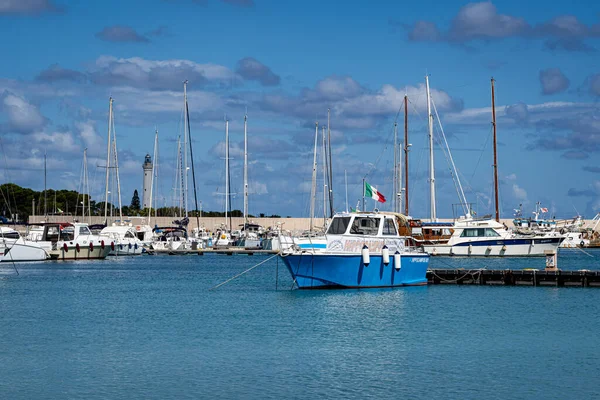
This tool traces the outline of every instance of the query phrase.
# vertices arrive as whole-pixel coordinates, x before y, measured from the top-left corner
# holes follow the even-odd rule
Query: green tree
[[[141,207],[140,206],[140,201],[139,197],[138,192],[139,191],[135,190],[134,191],[130,206],[129,207],[131,211],[139,211]]]

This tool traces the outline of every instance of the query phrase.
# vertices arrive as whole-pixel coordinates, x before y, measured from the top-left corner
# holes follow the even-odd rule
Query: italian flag
[[[387,202],[386,201],[385,197],[374,188],[365,181],[365,186],[364,191],[365,197],[369,197],[379,202],[383,203]]]

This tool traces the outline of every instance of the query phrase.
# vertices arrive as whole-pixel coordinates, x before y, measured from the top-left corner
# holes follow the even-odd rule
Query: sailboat
[[[565,238],[557,231],[545,232],[535,232],[529,235],[523,235],[510,230],[506,225],[500,223],[498,193],[498,172],[495,107],[494,82],[492,77],[491,83],[493,139],[493,155],[495,206],[495,219],[478,219],[474,217],[468,208],[465,215],[461,217],[452,224],[451,230],[452,234],[447,241],[440,240],[436,243],[423,243],[424,250],[432,255],[483,256],[545,256],[545,251],[557,251],[558,247]],[[436,213],[432,210],[432,220]],[[432,209],[435,205],[433,199]]]
[[[229,159],[229,122],[226,118],[225,125],[225,214],[225,220],[221,227],[216,231],[216,239],[212,246],[216,248],[226,248],[230,246],[234,243],[231,236],[230,204],[230,190]]]
[[[167,253],[172,255],[179,254],[188,254],[190,250],[194,250],[204,247],[204,241],[197,237],[188,235],[187,228],[189,223],[188,202],[188,170],[189,172],[188,163],[191,167],[196,211],[198,210],[198,205],[196,187],[195,172],[193,160],[193,148],[191,138],[191,134],[188,101],[187,96],[187,79],[183,84],[184,103],[183,108],[184,134],[183,149],[178,139],[177,181],[181,195],[179,198],[179,207],[181,211],[181,218],[172,222],[177,226],[161,227],[154,226],[153,231],[156,239],[151,243],[150,250],[154,253]],[[197,226],[199,226],[199,218],[197,215]],[[188,148],[189,150],[189,158],[190,162],[188,162]]]
[[[119,256],[126,255],[140,255],[143,251],[143,243],[138,239],[136,231],[130,223],[126,223],[123,219],[122,209],[120,179],[119,176],[116,134],[114,127],[113,98],[109,98],[109,114],[107,146],[107,155],[105,195],[105,220],[106,226],[100,231],[99,236],[107,242],[114,242],[114,248],[110,250],[110,255],[115,255]],[[116,181],[119,211],[119,220],[109,224],[108,205],[110,181],[111,176],[110,172],[113,168],[115,172],[114,177]]]

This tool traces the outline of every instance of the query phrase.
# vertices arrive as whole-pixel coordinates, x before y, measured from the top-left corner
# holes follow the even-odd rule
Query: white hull
[[[475,243],[468,245],[427,245],[423,246],[425,251],[433,256],[468,256],[481,257],[492,256],[509,257],[546,256],[545,251],[557,251],[558,247],[558,243],[538,243],[544,239],[537,240],[536,238],[535,243],[523,244],[489,244],[479,245]]]
[[[562,248],[572,248],[585,247],[589,246],[589,239],[582,239],[582,232],[568,232],[565,239],[560,246]]]
[[[293,247],[294,243],[292,236],[282,235],[278,235],[280,236],[268,238],[263,240],[263,249],[268,250],[273,250],[277,251],[282,250],[287,250]]]
[[[43,261],[49,258],[49,254],[35,242],[25,241],[27,240],[19,239],[17,241],[0,245],[0,262],[12,262],[35,261]]]

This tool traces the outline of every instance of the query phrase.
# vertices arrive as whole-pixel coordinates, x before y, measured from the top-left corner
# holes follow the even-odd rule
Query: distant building
[[[147,154],[144,161],[143,166],[143,170],[144,174],[143,179],[143,195],[142,193],[143,199],[142,206],[144,209],[150,207],[151,197],[152,176],[152,172],[153,166],[151,156]]]

